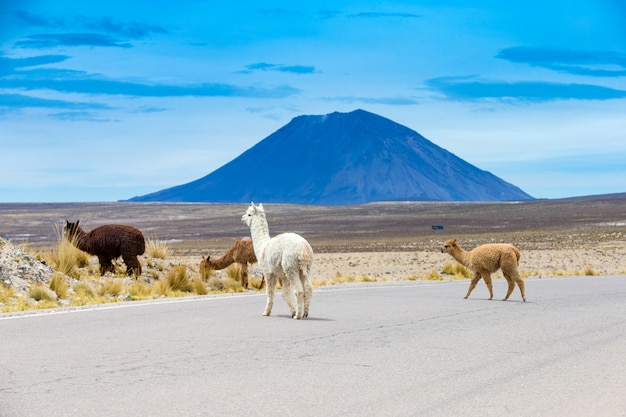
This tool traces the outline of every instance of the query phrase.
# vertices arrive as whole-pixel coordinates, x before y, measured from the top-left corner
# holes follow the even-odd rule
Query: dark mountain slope
[[[380,201],[405,200],[476,201],[523,200],[533,198],[521,190],[488,172],[479,169],[436,145],[412,130],[383,117],[361,110],[348,113],[336,113],[320,116],[299,116],[283,127],[232,161],[204,177],[189,183],[132,199],[132,201],[229,202],[259,202],[342,205]]]

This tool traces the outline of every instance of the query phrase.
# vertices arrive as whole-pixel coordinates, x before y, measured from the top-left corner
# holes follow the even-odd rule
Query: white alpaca
[[[310,273],[313,261],[313,251],[309,243],[300,235],[293,233],[286,233],[270,238],[269,229],[262,203],[256,206],[252,203],[242,217],[242,221],[250,228],[255,254],[266,280],[267,302],[263,315],[267,316],[271,314],[277,279],[282,279],[282,293],[294,319],[298,319],[308,316],[312,292],[312,286],[310,278]],[[293,296],[295,290],[295,307]]]

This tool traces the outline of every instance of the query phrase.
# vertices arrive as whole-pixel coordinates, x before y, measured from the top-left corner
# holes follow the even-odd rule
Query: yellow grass
[[[241,267],[238,263],[233,263],[226,268],[225,271],[226,276],[234,280],[241,280]]]
[[[122,280],[118,279],[107,279],[99,285],[96,292],[100,296],[105,296],[116,297],[124,293],[124,284]]]
[[[200,295],[203,295],[208,294],[208,291],[204,280],[198,275],[197,275],[193,278],[192,283],[193,290],[196,294]]]
[[[146,253],[145,251],[146,256],[159,259],[164,259],[168,258],[171,254],[171,252],[166,242],[152,237],[147,239],[146,240]]]
[[[227,276],[221,277],[213,276],[208,279],[207,283],[207,287],[208,291],[213,292],[227,292],[225,293],[242,292],[243,290],[240,282]]]
[[[191,282],[187,273],[187,267],[184,265],[175,265],[169,272],[165,280],[165,282],[171,291],[179,291],[188,292],[192,290]]]
[[[59,272],[55,272],[52,276],[49,285],[50,289],[56,293],[59,299],[66,299],[68,294],[69,288],[69,281],[66,275]]]
[[[55,293],[42,283],[38,283],[30,286],[29,291],[29,295],[33,300],[38,301],[56,301],[57,297]]]
[[[442,271],[444,274],[451,275],[456,278],[471,278],[473,275],[471,271],[470,271],[464,266],[457,262],[448,262],[444,264]]]

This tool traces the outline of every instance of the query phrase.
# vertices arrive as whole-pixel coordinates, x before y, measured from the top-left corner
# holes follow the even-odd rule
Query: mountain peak
[[[358,109],[347,113],[334,112],[326,115],[299,116],[230,162],[206,176],[190,183],[132,199],[133,201],[240,202],[258,201],[280,203],[341,205],[398,200],[478,201],[521,200],[533,198],[521,190],[488,172],[481,170],[439,147],[413,130],[376,114]]]

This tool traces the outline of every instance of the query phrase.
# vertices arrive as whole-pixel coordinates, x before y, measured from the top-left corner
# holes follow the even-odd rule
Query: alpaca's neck
[[[457,246],[450,254],[456,261],[467,267],[469,266],[470,262],[470,258],[469,253],[459,246]]]
[[[208,263],[209,267],[214,270],[220,270],[225,268],[232,264],[234,261],[231,251],[230,250],[222,256],[218,258],[214,259],[209,258]]]
[[[255,216],[251,219],[250,228],[251,234],[255,255],[259,260],[263,258],[261,255],[263,251],[265,246],[269,242],[270,238],[269,228],[267,222],[265,218],[260,216]]]
[[[72,238],[71,242],[79,249],[86,252],[89,252],[88,241],[87,234],[82,228],[78,227],[75,232]]]

